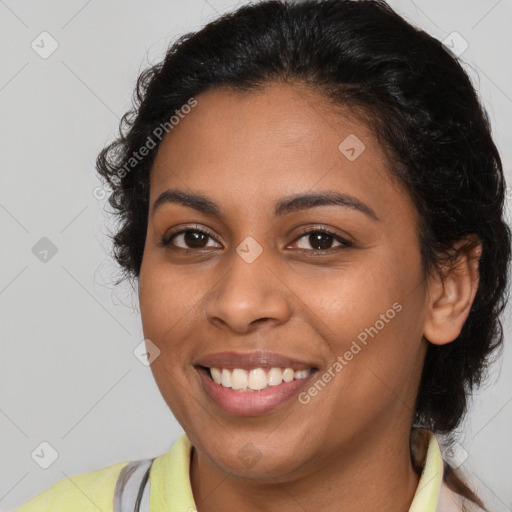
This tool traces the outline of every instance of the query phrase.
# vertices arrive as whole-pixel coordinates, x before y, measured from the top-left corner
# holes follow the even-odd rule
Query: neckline
[[[190,479],[190,465],[192,450],[192,445],[185,433],[177,439],[169,451],[155,459],[151,468],[150,478],[151,482],[150,505],[151,512],[191,512],[196,510]],[[437,438],[431,430],[415,428],[411,432],[411,454],[413,462],[417,468],[421,468],[419,482],[408,512],[436,512],[443,478],[443,462]]]

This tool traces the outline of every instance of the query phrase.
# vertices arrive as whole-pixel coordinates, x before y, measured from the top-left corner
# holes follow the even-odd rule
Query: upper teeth
[[[273,367],[267,372],[261,368],[256,368],[249,371],[242,369],[223,369],[212,367],[210,373],[214,381],[222,386],[236,390],[261,390],[269,386],[275,386],[285,382],[290,382],[296,379],[302,379],[308,376],[312,369],[298,370],[294,370],[291,368],[282,369],[278,367]]]

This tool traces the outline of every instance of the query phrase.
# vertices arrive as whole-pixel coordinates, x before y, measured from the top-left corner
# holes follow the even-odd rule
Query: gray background
[[[224,0],[190,0],[103,2],[95,1],[0,1],[0,132],[1,154],[0,223],[2,238],[0,281],[1,392],[0,405],[0,510],[11,510],[63,478],[132,459],[159,456],[183,433],[162,399],[150,372],[132,353],[143,339],[136,297],[128,283],[113,287],[117,270],[109,254],[108,222],[103,211],[106,201],[94,172],[94,158],[106,142],[116,135],[118,120],[129,107],[135,80],[142,68],[159,60],[170,42],[185,32],[196,29],[243,2]],[[442,41],[457,31],[469,45],[461,57],[490,114],[496,140],[511,184],[512,141],[511,0],[447,1],[397,0],[389,2],[395,9]],[[455,451],[445,454],[463,468],[494,512],[512,510],[512,445],[509,431],[512,424],[512,328],[508,321],[503,363],[494,367],[488,385],[477,394]],[[46,30],[59,45],[53,54],[44,59],[30,46],[33,40],[41,52],[51,50],[51,40],[38,34]],[[39,466],[51,462],[53,448],[59,456],[46,470]],[[508,210],[510,216],[512,189],[508,187]]]

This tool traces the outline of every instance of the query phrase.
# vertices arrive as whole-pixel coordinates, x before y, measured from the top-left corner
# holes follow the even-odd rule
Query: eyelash
[[[333,231],[327,228],[321,227],[312,229],[310,228],[306,228],[298,234],[292,243],[294,243],[306,235],[313,234],[326,234],[331,236],[342,245],[323,250],[317,249],[296,249],[300,252],[312,252],[320,254],[330,254],[339,250],[353,247],[353,244],[349,241],[341,237]],[[183,251],[187,253],[205,250],[206,248],[199,249],[176,247],[171,244],[172,239],[177,236],[188,232],[192,232],[204,234],[215,241],[215,237],[212,232],[204,228],[195,227],[193,228],[187,228],[170,234],[165,236],[159,241],[158,245],[165,248],[169,248],[172,250]]]

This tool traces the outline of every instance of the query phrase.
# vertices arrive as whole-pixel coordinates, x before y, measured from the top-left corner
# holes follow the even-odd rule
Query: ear
[[[478,288],[479,278],[479,263],[482,251],[482,246],[476,234],[458,241],[449,252],[450,259],[441,265],[441,274],[437,273],[429,277],[427,287],[427,308],[423,335],[430,342],[437,345],[447,344],[458,337],[468,316]]]

